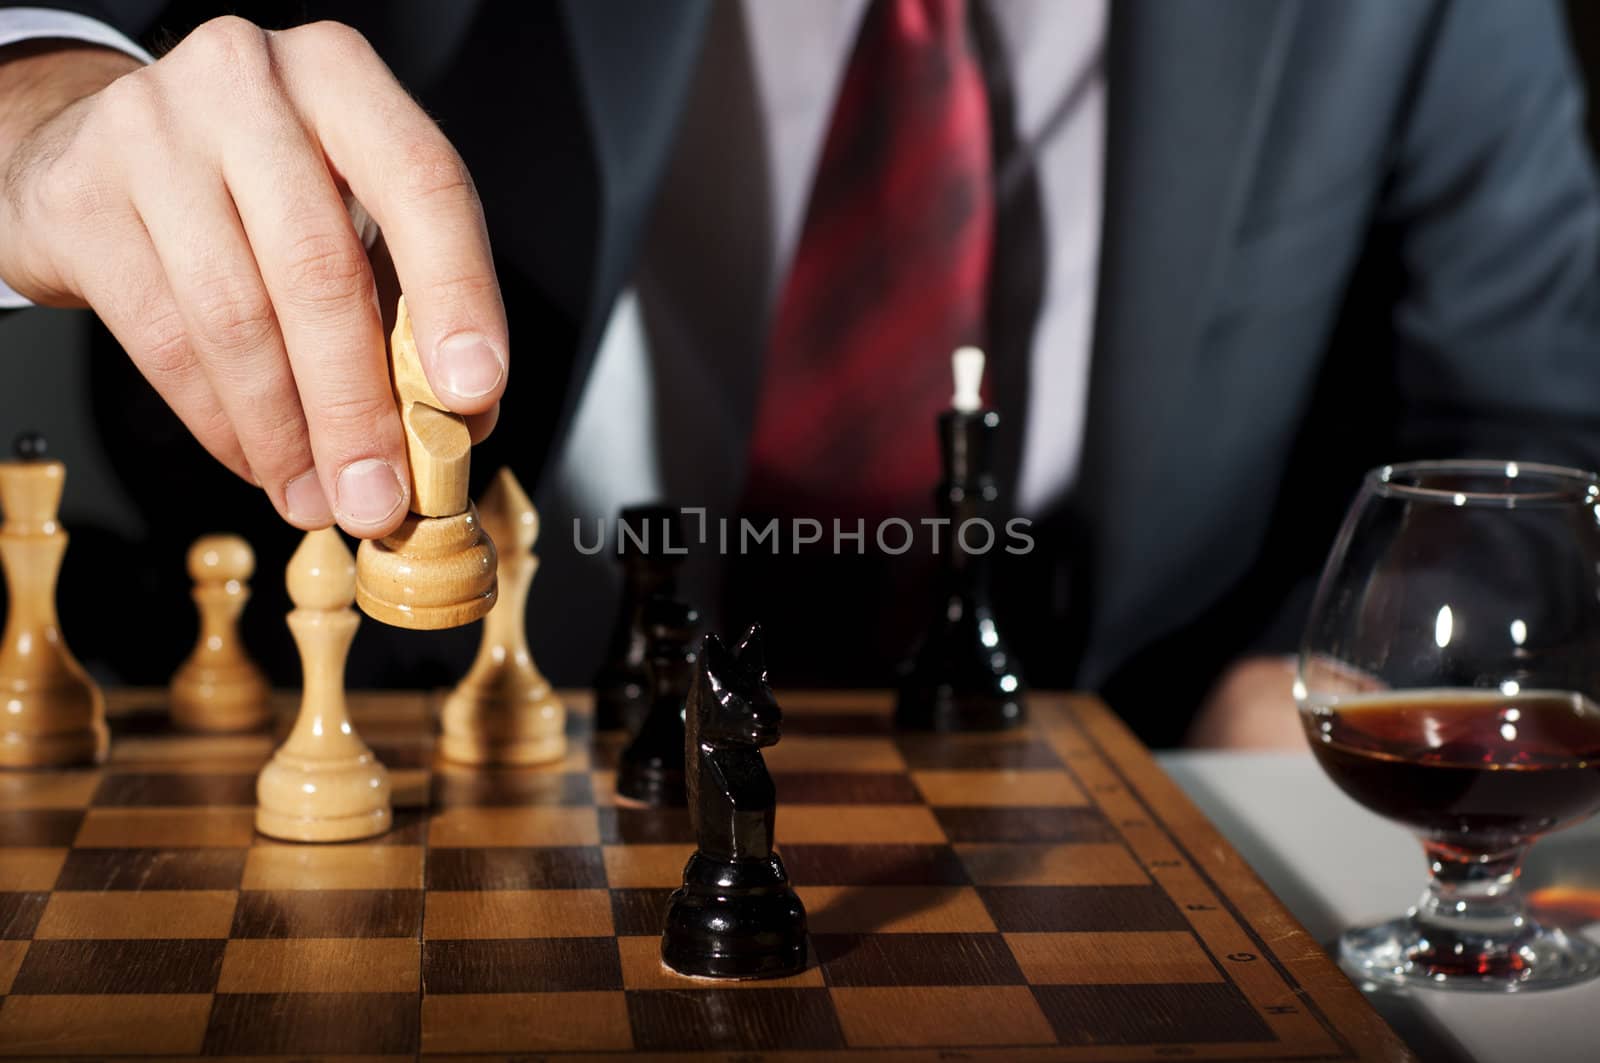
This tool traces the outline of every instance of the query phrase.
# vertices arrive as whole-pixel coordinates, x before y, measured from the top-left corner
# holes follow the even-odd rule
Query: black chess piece
[[[16,459],[22,461],[43,461],[47,455],[47,445],[45,437],[36,431],[29,430],[21,433],[16,436],[13,443],[13,450]]]
[[[673,597],[677,592],[677,571],[684,559],[681,521],[678,509],[660,505],[625,507],[619,516],[617,550],[625,574],[621,602],[605,656],[594,680],[596,729],[637,731],[651,704],[648,667],[649,639],[643,620],[646,603],[654,596]]]
[[[668,967],[684,975],[732,979],[779,977],[800,972],[806,965],[806,913],[773,846],[776,791],[759,749],[775,744],[781,736],[781,711],[768,684],[759,626],[752,626],[731,654],[715,635],[707,634],[685,711],[687,780],[691,817],[699,844],[685,867],[683,885],[671,895],[662,941],[662,959]]]
[[[696,656],[693,645],[699,621],[697,612],[690,605],[660,595],[645,601],[640,620],[648,643],[648,710],[630,744],[621,752],[615,790],[619,797],[654,807],[683,806],[688,802],[685,777],[685,704],[694,679]]]
[[[998,539],[998,493],[990,467],[994,435],[1001,421],[993,409],[950,409],[940,414],[938,424],[944,475],[935,495],[940,516],[948,519],[946,546],[942,552],[938,612],[918,648],[902,670],[895,716],[896,725],[902,729],[944,731],[1001,730],[1019,725],[1024,720],[1023,681],[990,609],[988,552]]]

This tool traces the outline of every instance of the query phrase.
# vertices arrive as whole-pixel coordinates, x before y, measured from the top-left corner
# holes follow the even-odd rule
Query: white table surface
[[[1419,897],[1427,874],[1419,845],[1412,836],[1346,798],[1322,773],[1309,753],[1171,752],[1156,759],[1216,825],[1319,942],[1328,948],[1345,926],[1400,914]],[[1599,979],[1577,987],[1505,994],[1427,990],[1368,991],[1368,998],[1424,1061],[1472,1060],[1478,1063],[1593,1063],[1600,1060],[1600,983]],[[1545,838],[1532,850],[1522,878],[1527,889],[1559,884],[1600,890],[1600,823],[1600,819]],[[1586,933],[1600,941],[1600,924],[1592,924]]]

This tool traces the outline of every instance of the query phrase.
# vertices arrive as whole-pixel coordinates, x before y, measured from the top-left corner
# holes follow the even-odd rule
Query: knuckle
[[[187,332],[179,315],[173,310],[149,321],[145,327],[138,359],[141,367],[147,377],[172,378],[189,371],[194,365]]]
[[[427,294],[437,302],[476,306],[488,298],[498,302],[501,296],[497,278],[490,274],[474,273],[433,282],[428,286]]]
[[[370,59],[375,53],[366,37],[350,25],[332,20],[321,20],[291,30],[286,36],[296,43],[303,43],[335,62]]]
[[[256,350],[268,342],[276,327],[273,309],[263,292],[255,285],[225,274],[203,282],[198,286],[192,306],[197,340],[205,347],[219,354],[234,355]]]
[[[305,418],[292,379],[288,375],[270,371],[262,371],[258,368],[242,373],[229,391],[232,400],[224,399],[222,405],[231,408],[232,420],[241,445],[250,457],[251,466],[259,474],[269,474],[280,471],[290,475],[303,471],[311,458]]]
[[[400,164],[395,176],[395,184],[402,201],[412,204],[438,200],[451,201],[476,200],[476,191],[468,169],[459,155],[446,144],[433,142],[415,143],[400,153]]]
[[[235,430],[225,411],[215,406],[200,408],[185,420],[193,435],[209,450],[230,466],[233,461],[243,462],[244,457],[242,448],[238,442]]]
[[[359,394],[346,392],[319,396],[314,405],[315,415],[320,428],[330,437],[338,441],[347,440],[358,448],[369,448],[374,441],[382,442],[386,439],[385,426],[391,424],[398,429],[398,419],[392,398],[385,393]]]
[[[164,114],[163,92],[158,82],[145,71],[135,71],[112,82],[96,94],[95,116],[100,128],[94,131],[114,134],[118,131],[135,130],[147,130],[160,124]]]
[[[245,19],[227,14],[202,24],[189,34],[180,46],[182,56],[191,57],[210,70],[234,73],[260,72],[271,66],[265,31]]]
[[[294,246],[284,273],[286,298],[304,307],[321,308],[358,301],[365,306],[372,284],[369,265],[366,258],[352,239],[330,234],[315,234],[300,238]]]
[[[304,471],[311,462],[311,452],[303,422],[299,418],[285,417],[273,420],[257,418],[245,424],[235,424],[242,449],[254,474],[264,483],[281,482]]]

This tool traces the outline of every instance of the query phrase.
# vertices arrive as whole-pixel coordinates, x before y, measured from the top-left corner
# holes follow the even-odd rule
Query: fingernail
[[[482,337],[476,334],[464,333],[451,336],[438,345],[435,358],[435,370],[444,389],[461,398],[471,399],[486,395],[499,385],[505,374],[505,362],[499,352]]]
[[[404,489],[393,466],[379,459],[363,459],[346,465],[340,472],[336,480],[337,511],[341,520],[360,525],[376,525],[384,523],[404,502]]]
[[[332,522],[332,515],[314,468],[288,481],[285,488],[285,502],[290,519],[297,523],[324,526]]]

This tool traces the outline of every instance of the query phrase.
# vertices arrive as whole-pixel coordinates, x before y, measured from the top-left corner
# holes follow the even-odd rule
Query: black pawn
[[[896,726],[910,730],[953,731],[1001,730],[1019,725],[1024,720],[1023,681],[999,631],[990,607],[988,554],[997,541],[998,494],[990,466],[993,438],[1000,419],[992,409],[962,411],[951,409],[938,417],[944,476],[935,496],[940,515],[948,519],[948,539],[942,552],[938,612],[910,661],[903,667],[895,717]]]
[[[700,617],[692,607],[667,597],[656,597],[646,601],[641,618],[648,642],[649,708],[635,736],[620,756],[615,791],[622,798],[654,807],[686,805],[684,705],[693,681],[696,656],[692,645]]]
[[[31,462],[44,460],[47,453],[47,445],[45,437],[36,431],[24,431],[15,437],[13,444],[13,452],[16,459],[25,462]]]
[[[662,958],[666,966],[684,975],[725,979],[781,977],[798,973],[806,967],[806,913],[773,846],[776,792],[760,751],[781,738],[781,711],[768,684],[759,627],[753,627],[731,654],[715,636],[707,634],[685,710],[688,787],[698,847],[685,866],[683,885],[671,895],[662,938]]]
[[[678,568],[684,560],[680,512],[668,506],[652,505],[625,508],[619,518],[617,549],[625,580],[619,610],[604,659],[594,679],[596,729],[637,731],[651,703],[648,667],[649,639],[644,620],[645,605],[654,596],[676,596]]]

